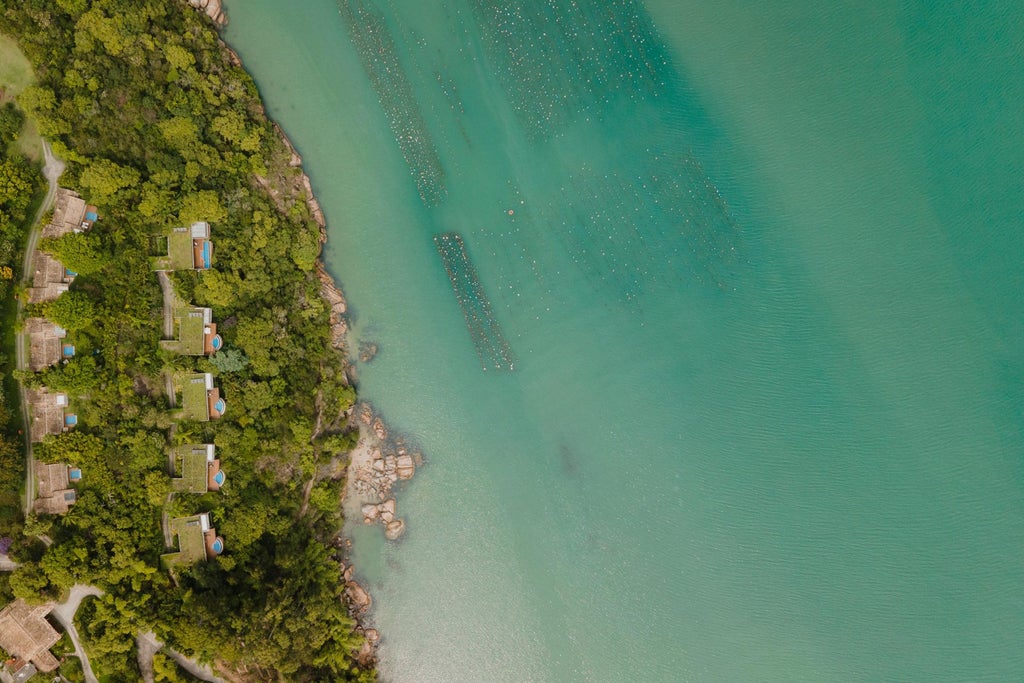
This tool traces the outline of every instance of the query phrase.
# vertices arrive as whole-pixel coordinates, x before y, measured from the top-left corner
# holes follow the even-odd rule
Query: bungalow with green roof
[[[225,401],[220,397],[219,389],[214,386],[212,373],[194,373],[177,376],[177,390],[181,395],[181,417],[186,420],[207,421],[220,418],[226,410]]]
[[[216,324],[212,322],[212,312],[211,308],[193,307],[180,307],[173,310],[173,327],[177,335],[175,339],[161,340],[161,348],[180,354],[196,356],[205,355],[210,355],[220,349],[223,343],[221,338],[217,333]]]
[[[216,535],[216,531],[211,525],[208,513],[201,513],[192,516],[172,519],[170,523],[170,536],[177,536],[178,551],[162,554],[161,560],[164,567],[170,569],[177,565],[191,565],[198,561],[211,559],[222,553],[224,549],[224,542],[222,538]]]
[[[154,269],[160,271],[187,270],[205,270],[211,268],[212,258],[212,243],[210,239],[210,226],[208,222],[202,221],[187,227],[175,227],[165,234],[167,250],[167,255],[159,257],[155,260]]]
[[[172,455],[174,470],[172,482],[175,491],[200,494],[210,491],[218,491],[225,481],[225,474],[220,468],[220,461],[215,458],[215,446],[210,443],[200,445],[183,445],[172,449]]]

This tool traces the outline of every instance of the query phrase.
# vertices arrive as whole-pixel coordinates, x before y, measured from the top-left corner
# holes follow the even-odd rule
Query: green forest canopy
[[[60,181],[99,206],[102,218],[88,237],[48,246],[81,267],[65,303],[46,308],[72,328],[78,353],[69,363],[28,380],[66,389],[79,417],[78,429],[49,439],[36,450],[43,460],[71,462],[85,471],[77,502],[65,517],[29,521],[32,533],[46,531],[55,543],[47,548],[26,542],[19,552],[24,563],[10,578],[12,593],[31,599],[54,596],[78,581],[101,586],[107,595],[95,601],[82,631],[99,669],[114,680],[137,680],[134,635],[148,629],[182,652],[248,672],[255,680],[370,681],[375,673],[358,668],[353,657],[363,642],[343,604],[336,549],[342,481],[326,474],[352,443],[341,417],[355,399],[343,375],[343,356],[331,346],[327,310],[313,266],[319,250],[319,229],[310,216],[287,150],[266,118],[253,82],[230,58],[207,19],[181,3],[158,0],[25,0],[1,5],[0,32],[16,37],[35,70],[36,82],[23,88],[18,101],[69,167]],[[151,262],[155,237],[169,227],[200,218],[212,222],[215,270],[172,274],[180,299],[213,308],[231,362],[173,356],[159,350],[161,295]],[[176,580],[158,567],[164,543],[159,521],[164,511],[173,516],[208,511],[229,549],[219,558],[179,572]],[[212,372],[230,408],[216,423],[179,423],[173,431],[161,373],[170,369]],[[213,442],[229,479],[222,492],[168,499],[167,448],[175,444]],[[0,202],[5,190],[0,166]]]

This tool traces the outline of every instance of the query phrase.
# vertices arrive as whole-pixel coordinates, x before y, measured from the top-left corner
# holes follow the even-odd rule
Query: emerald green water
[[[354,527],[356,563],[375,597],[374,620],[384,633],[381,670],[388,681],[1020,680],[1024,673],[1024,282],[1021,180],[1024,163],[1024,17],[1016,3],[846,2],[842,3],[664,0],[595,2],[456,0],[450,2],[229,0],[227,39],[240,53],[275,116],[298,145],[330,224],[327,260],[350,298],[356,338],[380,342],[380,356],[361,368],[361,393],[422,446],[428,462],[398,500],[409,531],[399,543],[384,543],[378,528]],[[516,362],[514,372],[484,372],[432,237],[459,231]]]

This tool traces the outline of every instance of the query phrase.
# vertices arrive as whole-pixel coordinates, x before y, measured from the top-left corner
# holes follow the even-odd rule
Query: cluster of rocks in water
[[[380,523],[384,525],[386,539],[393,540],[399,538],[405,530],[405,522],[397,516],[397,504],[392,494],[392,488],[398,481],[409,480],[414,476],[417,465],[423,463],[419,453],[410,453],[403,438],[390,439],[388,429],[380,417],[374,415],[372,407],[364,403],[358,407],[356,414],[370,457],[361,460],[358,464],[354,462],[349,473],[351,489],[362,499],[369,499],[360,508],[365,524]]]
[[[397,482],[413,478],[417,465],[423,464],[421,454],[410,452],[403,437],[393,438],[382,418],[374,413],[373,409],[368,403],[359,403],[353,413],[353,420],[360,430],[360,440],[349,467],[349,493],[362,503],[360,509],[365,524],[381,523],[384,527],[385,537],[390,540],[397,540],[405,530],[405,522],[397,516],[397,503],[391,491]],[[371,665],[375,660],[380,637],[377,630],[366,625],[367,614],[372,606],[372,599],[367,590],[354,579],[354,567],[350,564],[341,563],[345,600],[351,613],[359,624],[356,630],[366,638],[356,658],[361,665]]]
[[[366,341],[361,341],[358,348],[359,354],[358,352],[359,361],[363,363],[369,363],[375,358],[379,350],[377,343]]]

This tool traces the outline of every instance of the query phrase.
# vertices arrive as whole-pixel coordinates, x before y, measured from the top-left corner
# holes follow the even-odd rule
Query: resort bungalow
[[[226,407],[225,401],[220,397],[219,389],[214,386],[212,373],[196,373],[178,376],[178,389],[181,394],[181,417],[186,420],[207,421],[220,418],[225,411]]]
[[[224,542],[222,538],[216,535],[216,530],[210,525],[209,512],[186,517],[171,519],[170,524],[169,537],[177,536],[178,551],[161,555],[161,560],[165,568],[171,569],[176,565],[190,565],[198,561],[211,559],[222,553],[224,549]]]
[[[36,499],[34,503],[35,512],[41,514],[65,514],[76,501],[76,491],[69,486],[81,480],[82,474],[79,468],[71,467],[64,463],[44,463],[37,460],[34,465],[37,483]]]
[[[49,672],[57,669],[59,662],[48,650],[60,640],[60,635],[47,620],[46,615],[54,608],[55,603],[49,602],[42,605],[30,605],[21,599],[17,599],[0,611],[0,648],[12,657],[6,663],[6,668],[13,676],[14,681],[27,681],[38,672]]]
[[[35,443],[42,442],[46,435],[57,435],[74,427],[77,423],[77,416],[68,411],[68,396],[63,393],[50,393],[47,388],[43,387],[37,390],[26,389],[26,398],[30,411],[31,418],[30,433],[31,441]]]
[[[32,286],[28,291],[29,303],[40,303],[52,301],[68,290],[70,284],[78,274],[63,266],[61,262],[45,252],[36,249],[32,257],[33,277]]]
[[[184,445],[172,449],[172,458],[174,465],[174,476],[172,483],[175,491],[201,494],[211,491],[218,491],[226,480],[224,472],[220,468],[220,461],[215,458],[215,446],[211,443],[201,445]]]
[[[161,347],[179,354],[196,356],[203,355],[211,355],[221,348],[223,343],[221,338],[217,333],[216,324],[212,322],[212,312],[211,308],[189,307],[180,307],[173,310],[173,326],[176,335],[175,339],[161,340]]]
[[[29,367],[34,373],[54,365],[63,359],[69,359],[75,355],[75,346],[65,342],[66,330],[44,318],[35,317],[25,320],[25,332],[28,336],[29,342]]]
[[[210,239],[210,225],[206,221],[193,223],[190,227],[175,227],[165,235],[167,250],[167,256],[157,257],[154,270],[162,271],[185,270],[205,270],[211,268],[212,256],[212,243]]]
[[[57,191],[53,216],[49,224],[43,227],[42,238],[56,238],[72,232],[77,233],[89,230],[99,218],[96,207],[88,204],[74,191],[59,187]]]

